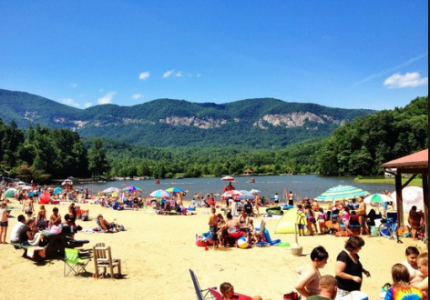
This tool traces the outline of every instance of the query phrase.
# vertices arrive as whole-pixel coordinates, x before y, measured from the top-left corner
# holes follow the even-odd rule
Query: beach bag
[[[380,236],[380,232],[378,227],[374,226],[372,226],[371,229],[371,236],[374,237],[378,237]]]
[[[283,295],[283,299],[290,300],[296,300],[300,299],[299,294],[296,292],[292,291],[290,292],[289,292]]]

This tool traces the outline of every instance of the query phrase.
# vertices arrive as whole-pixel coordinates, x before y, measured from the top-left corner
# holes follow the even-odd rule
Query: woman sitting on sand
[[[53,208],[53,213],[50,218],[50,221],[49,226],[51,227],[55,225],[58,226],[62,223],[61,215],[59,213],[59,209],[56,207]]]
[[[109,222],[106,220],[104,218],[101,214],[99,214],[96,221],[98,226],[100,227],[102,231],[106,233],[109,232],[113,232],[114,228],[117,233],[119,230],[118,225],[113,222]]]

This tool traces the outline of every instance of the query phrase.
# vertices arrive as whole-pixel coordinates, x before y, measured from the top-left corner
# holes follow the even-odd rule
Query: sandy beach
[[[195,246],[195,235],[208,231],[208,209],[198,209],[195,216],[165,216],[153,214],[151,208],[139,211],[117,211],[90,204],[80,204],[82,209],[89,209],[91,221],[85,222],[77,221],[84,229],[96,227],[95,217],[101,212],[107,220],[113,220],[125,226],[128,231],[110,234],[98,233],[78,233],[75,239],[87,239],[91,242],[82,248],[91,248],[94,244],[102,242],[112,247],[113,258],[121,258],[124,278],[116,280],[85,277],[64,276],[64,262],[57,259],[47,261],[39,265],[28,259],[22,258],[23,250],[16,250],[10,245],[0,245],[0,299],[26,299],[34,297],[46,300],[57,299],[137,299],[190,300],[197,299],[188,269],[194,270],[200,282],[202,288],[217,286],[226,281],[234,285],[237,292],[252,295],[260,294],[263,298],[282,299],[283,294],[294,289],[294,285],[297,279],[295,271],[298,266],[309,261],[309,253],[315,246],[322,245],[328,250],[330,257],[327,265],[320,273],[334,275],[334,267],[337,255],[343,248],[345,239],[326,235],[300,238],[299,243],[304,249],[304,255],[300,257],[293,256],[290,249],[285,247],[272,247],[245,249],[232,248],[215,250]],[[407,246],[416,245],[424,252],[427,246],[421,242],[415,242],[410,239],[403,239],[403,245],[382,237],[365,238],[366,244],[360,253],[362,263],[372,274],[372,278],[365,278],[362,289],[373,300],[377,298],[383,284],[391,281],[390,269],[393,264],[404,260],[404,251]],[[294,235],[274,235],[279,219],[265,218],[266,224],[273,239],[280,239],[284,242],[294,243]],[[8,239],[21,207],[18,202],[14,200],[12,214],[14,218],[9,218]],[[67,205],[57,205],[62,216],[66,213]],[[94,272],[94,266],[91,261],[87,268],[89,272]],[[47,205],[48,216],[55,205]],[[259,222],[258,218],[254,218],[254,222]]]

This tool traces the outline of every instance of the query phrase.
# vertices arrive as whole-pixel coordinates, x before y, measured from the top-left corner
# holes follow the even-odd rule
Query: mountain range
[[[74,108],[34,94],[0,89],[0,118],[5,124],[13,121],[21,128],[26,129],[37,124],[54,129],[62,128],[77,131],[82,137],[98,137],[146,146],[161,147],[212,147],[235,146],[257,148],[277,148],[312,139],[327,137],[338,127],[347,123],[358,117],[376,113],[376,111],[364,109],[350,109],[332,108],[310,103],[293,103],[271,98],[248,99],[224,104],[206,103],[192,103],[184,100],[160,99],[133,106],[121,106],[110,104],[96,106],[85,109]]]

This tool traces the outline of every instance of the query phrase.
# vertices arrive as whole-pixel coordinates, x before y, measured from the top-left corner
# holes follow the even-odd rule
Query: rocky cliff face
[[[154,121],[140,119],[124,118],[110,122],[103,123],[99,121],[94,122],[81,120],[67,120],[64,118],[54,118],[54,122],[63,124],[67,123],[75,125],[70,128],[76,130],[91,126],[101,127],[105,125],[112,125],[117,126],[133,124],[137,126],[143,124],[156,125],[157,123],[170,125],[177,127],[181,126],[190,127],[194,127],[206,130],[216,128],[220,128],[230,123],[239,123],[243,121],[239,118],[235,118],[231,120],[223,119],[216,119],[209,117],[204,118],[192,117],[184,117],[171,116]],[[261,129],[266,130],[271,126],[278,127],[290,128],[305,127],[306,122],[313,122],[319,124],[332,123],[338,125],[343,125],[349,121],[347,120],[337,120],[330,116],[326,115],[319,116],[310,112],[296,112],[298,113],[284,114],[269,114],[264,116],[253,123],[253,126]],[[29,113],[25,115],[29,119],[36,114],[34,113]],[[318,130],[318,128],[314,126],[312,127],[306,127],[307,130]]]
[[[287,114],[283,115],[279,114],[266,115],[255,122],[253,125],[262,129],[268,129],[269,124],[275,127],[284,126],[282,127],[288,128],[303,127],[307,121],[323,124],[328,122],[338,124],[345,123],[345,120],[334,120],[333,118],[326,116],[318,116],[315,114],[308,112],[301,112],[297,113]],[[316,129],[314,127],[312,130]]]

